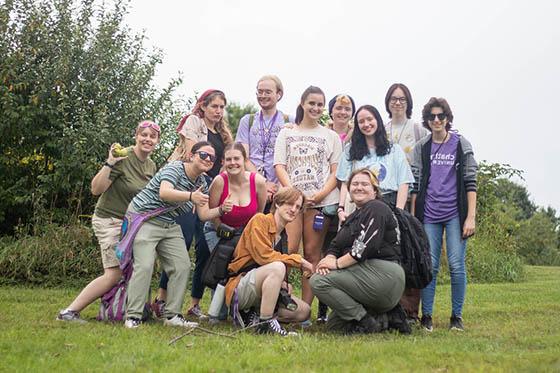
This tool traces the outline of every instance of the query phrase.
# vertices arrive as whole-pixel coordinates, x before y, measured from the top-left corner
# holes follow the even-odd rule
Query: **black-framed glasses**
[[[194,154],[198,154],[201,159],[204,160],[208,160],[213,163],[216,161],[216,156],[204,151],[198,151]]]
[[[402,104],[405,104],[407,101],[406,97],[390,97],[390,101],[393,105],[394,104],[398,102]]]
[[[442,121],[447,118],[447,115],[444,113],[440,113],[436,114],[430,114],[428,115],[428,119],[429,121],[433,121],[437,118],[440,121]]]

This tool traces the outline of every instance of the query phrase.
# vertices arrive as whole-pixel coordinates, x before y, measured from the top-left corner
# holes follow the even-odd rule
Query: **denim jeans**
[[[424,227],[429,241],[433,268],[433,279],[427,287],[422,290],[422,315],[432,315],[434,299],[435,297],[437,277],[439,270],[444,228],[446,235],[446,248],[451,281],[452,315],[457,316],[462,316],[462,310],[464,302],[467,282],[465,262],[466,250],[466,240],[462,240],[462,229],[459,217],[455,217],[446,222],[436,223],[424,223]]]
[[[202,271],[210,255],[204,236],[203,229],[204,224],[195,213],[188,212],[177,217],[176,221],[181,227],[187,250],[190,248],[193,238],[195,239],[195,268],[192,281],[191,296],[194,298],[202,299],[204,292],[204,287],[202,283]],[[159,288],[167,289],[168,278],[166,273],[162,272]]]

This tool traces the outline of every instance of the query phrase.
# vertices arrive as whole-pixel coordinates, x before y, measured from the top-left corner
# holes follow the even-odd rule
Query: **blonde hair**
[[[373,188],[376,193],[376,195],[375,199],[382,199],[382,193],[379,184],[378,178],[375,172],[367,168],[361,168],[352,172],[347,182],[348,190],[354,177],[360,174],[363,174],[368,176],[370,181]]]
[[[280,206],[286,203],[295,203],[301,196],[302,200],[302,208],[305,202],[305,197],[303,193],[298,189],[294,187],[282,187],[273,195],[273,202],[270,210],[272,214],[276,211],[276,206]]]
[[[280,93],[280,98],[278,101],[283,97],[284,92],[283,85],[280,79],[275,75],[270,75],[265,75],[260,78],[257,83],[257,86],[261,81],[270,80],[274,82],[278,93]]]

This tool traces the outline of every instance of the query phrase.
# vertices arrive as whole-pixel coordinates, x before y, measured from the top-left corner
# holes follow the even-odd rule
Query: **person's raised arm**
[[[111,172],[116,163],[128,157],[114,157],[112,152],[116,144],[115,143],[110,146],[108,157],[106,162],[94,177],[91,182],[91,191],[94,196],[100,195],[106,191],[111,185],[113,180],[110,179]]]

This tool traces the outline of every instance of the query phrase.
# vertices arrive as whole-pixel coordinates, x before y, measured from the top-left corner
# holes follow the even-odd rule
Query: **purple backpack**
[[[127,286],[133,272],[133,262],[132,258],[133,248],[133,244],[135,237],[143,223],[151,218],[176,209],[179,206],[173,206],[169,207],[161,207],[151,211],[140,213],[127,211],[124,217],[121,229],[121,238],[115,246],[116,255],[120,262],[120,268],[122,272],[122,276],[119,282],[111,289],[101,297],[100,309],[97,318],[100,321],[121,321],[125,318],[127,295]],[[149,307],[146,305],[144,309],[143,320],[147,319],[149,314]]]

